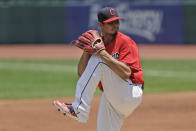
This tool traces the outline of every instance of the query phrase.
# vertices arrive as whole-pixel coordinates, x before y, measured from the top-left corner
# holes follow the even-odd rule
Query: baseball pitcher
[[[101,9],[98,13],[98,25],[101,30],[101,34],[95,30],[90,30],[84,33],[75,41],[75,45],[83,50],[84,50],[79,62],[78,67],[78,73],[80,77],[77,83],[75,98],[75,101],[71,104],[64,103],[57,100],[53,103],[58,109],[60,111],[74,119],[80,122],[87,122],[89,116],[90,108],[90,104],[93,98],[93,95],[97,86],[103,91],[101,98],[98,116],[97,124],[97,131],[119,131],[123,123],[124,119],[130,115],[138,106],[141,102],[142,98],[144,81],[143,78],[143,73],[139,57],[139,53],[138,48],[135,42],[129,37],[119,31],[119,20],[123,18],[118,16],[116,9],[110,7],[106,7]]]

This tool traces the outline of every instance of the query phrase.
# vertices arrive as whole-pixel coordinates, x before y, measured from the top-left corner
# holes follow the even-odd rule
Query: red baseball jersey
[[[139,56],[139,51],[137,46],[135,42],[128,36],[122,33],[118,32],[118,33],[115,39],[110,42],[106,47],[106,51],[116,59],[122,62],[128,66],[129,66],[132,72],[130,78],[132,82],[136,84],[140,84],[144,85],[143,74],[142,67],[141,69],[141,64]],[[99,87],[103,92],[103,89],[101,83],[99,83]]]

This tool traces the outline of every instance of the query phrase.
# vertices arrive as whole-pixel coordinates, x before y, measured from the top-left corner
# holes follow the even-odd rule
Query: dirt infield
[[[21,45],[15,45],[9,46],[5,45],[1,45],[0,48],[0,58],[4,58],[5,59],[9,58],[16,59],[79,59],[82,53],[82,50],[78,49],[79,48],[73,46],[57,45],[25,45],[27,46]],[[196,46],[190,46],[192,45],[187,46],[167,45],[139,45],[140,57],[143,59],[184,59],[182,60],[192,59],[196,60]]]
[[[122,131],[195,131],[196,129],[196,92],[185,92],[183,93],[153,94],[144,94],[142,103],[139,107],[130,117],[126,119],[124,125],[123,123]],[[0,131],[69,131],[96,131],[96,120],[98,108],[100,97],[94,97],[92,104],[92,108],[90,114],[90,118],[87,124],[81,124],[62,115],[53,107],[52,102],[54,99],[13,100],[0,100]],[[66,47],[63,45],[42,45],[36,46],[32,45],[28,46],[20,46],[0,46],[0,58],[3,59],[70,59],[79,59],[82,51],[74,47]],[[141,57],[144,59],[196,59],[196,46],[150,46],[142,45],[144,46],[139,46],[140,50]],[[74,98],[59,98],[62,100],[68,102],[72,102]]]
[[[195,131],[196,127],[196,102],[195,104],[196,96],[196,92],[187,92],[185,93],[156,94],[150,94],[144,95],[142,104],[139,107],[130,117],[126,119],[121,131]],[[8,100],[0,100],[0,131],[96,131],[96,120],[98,109],[99,97],[95,97],[92,102],[92,108],[90,113],[90,117],[89,121],[85,124],[81,124],[75,121],[60,114],[52,104],[53,99],[18,100],[14,101]],[[65,100],[68,102],[72,102],[73,98],[62,98],[59,100]]]

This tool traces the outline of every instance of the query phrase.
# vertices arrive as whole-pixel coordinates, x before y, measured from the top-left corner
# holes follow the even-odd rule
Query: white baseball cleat
[[[78,117],[77,116],[77,115],[74,110],[72,106],[72,104],[68,104],[61,102],[57,100],[56,100],[53,102],[54,106],[59,110],[57,111],[61,111],[63,114],[68,116],[73,119],[78,121],[79,122],[83,122],[81,121],[80,121]]]

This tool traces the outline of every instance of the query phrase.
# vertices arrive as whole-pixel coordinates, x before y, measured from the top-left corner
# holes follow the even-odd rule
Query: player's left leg
[[[98,84],[101,79],[102,75],[101,66],[100,66],[103,61],[98,57],[94,55],[92,55],[88,62],[87,66],[81,77],[79,79],[76,86],[75,99],[75,101],[70,105],[58,101],[54,101],[54,104],[60,111],[77,120],[80,122],[87,122],[89,116],[90,108],[90,103],[92,99],[96,88]]]
[[[100,65],[102,62],[101,58],[98,57],[94,55],[92,55],[88,62],[87,66],[81,77],[79,79],[77,83],[75,96],[75,100],[72,104],[76,113],[78,117],[82,122],[86,122],[88,120],[90,109],[90,105],[92,98],[93,100],[94,93],[99,82],[100,82],[102,75],[101,67]]]

